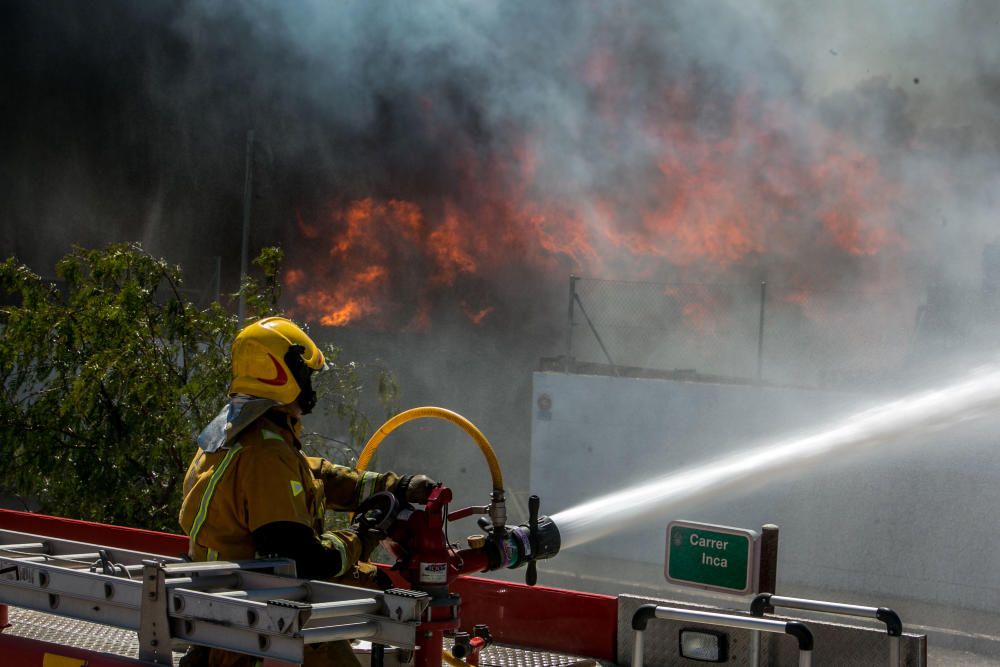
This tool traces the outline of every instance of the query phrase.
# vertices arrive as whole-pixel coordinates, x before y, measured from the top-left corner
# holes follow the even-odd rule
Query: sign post
[[[759,561],[759,533],[752,530],[677,520],[670,523],[667,528],[665,576],[670,583],[736,594],[747,594],[757,592]]]

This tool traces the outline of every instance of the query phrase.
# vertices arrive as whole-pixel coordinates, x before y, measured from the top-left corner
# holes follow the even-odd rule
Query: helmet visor
[[[317,402],[317,395],[312,386],[311,377],[315,371],[307,366],[303,358],[305,348],[300,345],[291,345],[285,355],[284,360],[292,375],[301,390],[296,400],[303,414],[310,414]]]

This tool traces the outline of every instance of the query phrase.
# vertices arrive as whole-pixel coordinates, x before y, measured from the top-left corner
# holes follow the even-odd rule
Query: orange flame
[[[905,242],[894,229],[891,213],[900,194],[882,173],[878,161],[849,138],[750,91],[734,99],[709,129],[701,127],[699,98],[689,86],[675,84],[664,90],[661,107],[649,113],[642,126],[648,158],[623,167],[606,185],[595,185],[579,196],[548,194],[553,169],[529,132],[506,153],[487,156],[456,139],[452,179],[441,192],[429,193],[419,201],[366,197],[335,206],[327,221],[306,223],[296,210],[296,226],[314,254],[309,271],[299,267],[287,272],[285,281],[295,294],[296,314],[334,327],[362,321],[375,329],[393,326],[422,331],[431,328],[431,305],[450,300],[476,325],[489,320],[506,280],[543,281],[575,271],[629,279],[656,277],[671,267],[703,271],[707,265],[720,272],[756,267],[770,258],[792,266],[806,263],[824,248],[859,262],[888,248],[905,249]],[[624,91],[616,64],[607,53],[598,53],[583,67],[582,75],[604,107],[622,109]],[[711,327],[711,302],[683,304],[684,319],[698,328]],[[804,304],[809,293],[804,288],[785,299]],[[434,106],[429,100],[421,107],[431,127]],[[622,114],[612,114],[608,123],[623,123]],[[471,307],[464,297],[472,291],[477,295]]]
[[[463,311],[472,323],[477,325],[481,324],[483,320],[495,310],[495,307],[490,306],[476,310],[463,303]]]
[[[686,321],[697,330],[704,332],[714,331],[714,321],[711,316],[711,313],[706,305],[701,303],[687,303],[683,308],[683,314]]]
[[[476,274],[478,266],[469,249],[465,248],[466,241],[463,237],[468,225],[460,218],[460,214],[451,206],[446,206],[443,224],[428,235],[428,250],[436,268],[431,278],[431,285],[453,285],[459,274]]]
[[[799,305],[803,305],[809,302],[810,296],[808,291],[800,288],[789,292],[783,296],[783,300],[787,302]]]
[[[306,277],[305,271],[298,269],[291,269],[286,271],[284,279],[285,284],[290,287],[296,287],[304,284]]]

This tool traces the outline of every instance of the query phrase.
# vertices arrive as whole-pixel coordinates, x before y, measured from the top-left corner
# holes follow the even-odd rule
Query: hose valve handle
[[[540,505],[540,498],[536,495],[531,495],[528,502],[529,514],[529,519],[528,523],[530,543],[534,549],[537,542],[538,520]],[[537,582],[537,566],[534,558],[535,554],[532,554],[533,558],[527,565],[525,577],[525,581],[528,586],[534,586]]]

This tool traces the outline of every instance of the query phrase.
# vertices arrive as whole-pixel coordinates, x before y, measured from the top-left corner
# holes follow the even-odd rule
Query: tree
[[[76,248],[56,264],[60,285],[49,283],[12,258],[0,263],[0,335],[0,489],[37,503],[42,512],[137,527],[176,531],[183,475],[193,451],[193,436],[217,413],[227,392],[230,375],[229,350],[239,325],[234,315],[217,302],[201,309],[184,297],[181,268],[147,254],[137,245],[115,245],[100,250]],[[343,445],[354,450],[372,426],[360,408],[364,392],[358,365],[340,361],[341,350],[327,344],[324,349],[334,362],[333,373],[321,374],[318,388],[323,405],[340,419],[349,434]],[[269,247],[254,261],[264,279],[249,278],[242,286],[252,318],[277,313],[282,252]],[[383,405],[391,409],[397,386],[385,371],[376,368]]]

